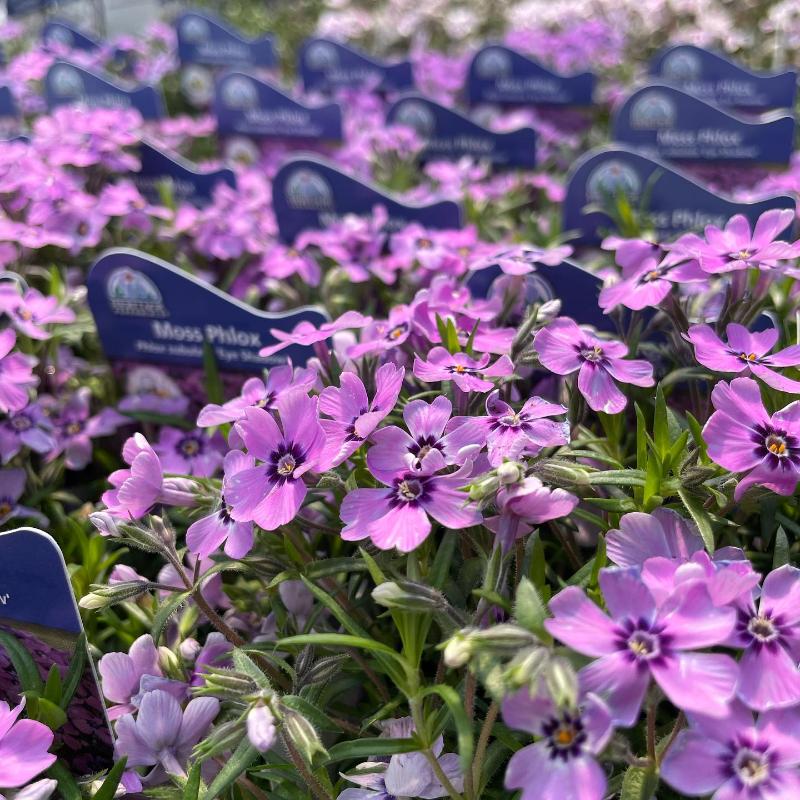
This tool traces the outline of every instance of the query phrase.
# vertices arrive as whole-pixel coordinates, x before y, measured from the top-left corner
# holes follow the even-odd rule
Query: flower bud
[[[537,312],[537,321],[540,322],[546,321],[556,317],[560,314],[562,304],[560,298],[547,301],[540,306]]]
[[[343,662],[349,658],[345,654],[323,658],[314,664],[304,673],[300,677],[300,682],[305,686],[312,685],[316,683],[325,683],[338,673],[341,668]]]
[[[258,688],[253,680],[248,676],[231,669],[220,669],[207,666],[202,674],[205,681],[205,686],[209,693],[226,696],[231,699],[237,699],[243,696],[253,694]]]
[[[261,753],[267,752],[273,745],[277,734],[274,715],[267,705],[258,703],[249,710],[246,722],[247,735],[251,745]]]
[[[510,485],[518,482],[524,477],[524,469],[521,464],[511,461],[507,461],[498,466],[496,471],[498,479],[501,485]]]
[[[116,521],[112,515],[105,511],[102,511],[89,514],[89,520],[102,536],[117,537],[121,535]]]
[[[535,689],[538,684],[543,671],[549,660],[549,650],[543,647],[532,647],[522,651],[511,660],[505,670],[504,678],[508,687],[515,689],[525,686]]]
[[[474,652],[474,648],[472,644],[470,630],[466,629],[458,632],[448,641],[444,649],[443,658],[446,665],[451,668],[459,668],[465,665],[470,659]]]
[[[517,652],[522,648],[537,645],[538,641],[534,635],[520,626],[509,623],[502,623],[485,629],[474,631],[471,636],[475,648],[480,650],[501,651],[509,651],[513,654]]]
[[[446,607],[446,601],[441,593],[430,587],[409,581],[388,581],[377,586],[371,593],[375,602],[388,608],[395,608],[415,612],[426,612],[440,610]]]
[[[545,680],[555,703],[561,707],[573,707],[577,704],[578,694],[578,680],[576,672],[569,661],[562,657],[553,657],[550,661],[545,672]]]
[[[92,585],[92,591],[81,599],[79,603],[81,608],[94,610],[107,607],[139,596],[147,591],[151,585],[146,581],[126,581],[107,586],[99,585]]]
[[[322,744],[316,731],[311,723],[302,715],[290,708],[284,706],[282,710],[283,716],[283,728],[286,735],[308,764],[312,764],[318,755],[327,756],[327,752]]]
[[[478,502],[488,497],[492,496],[496,493],[499,483],[497,477],[491,475],[487,477],[469,485],[469,499],[473,501]]]

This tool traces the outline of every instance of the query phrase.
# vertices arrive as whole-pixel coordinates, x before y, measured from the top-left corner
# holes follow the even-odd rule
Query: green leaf
[[[6,651],[18,678],[23,692],[34,692],[39,694],[43,691],[44,685],[34,660],[19,640],[11,633],[0,631],[0,647]]]
[[[240,672],[245,674],[253,680],[260,689],[272,689],[271,684],[268,678],[255,662],[241,648],[234,648],[232,658],[235,666]]]
[[[227,758],[224,765],[203,795],[204,800],[213,800],[220,797],[253,763],[258,756],[258,751],[250,745],[249,739],[245,736],[231,756]]]
[[[783,526],[779,526],[776,532],[774,545],[773,570],[790,563],[789,542]]]
[[[321,730],[335,732],[342,730],[316,705],[298,695],[285,695],[280,698],[282,704],[296,711],[306,717],[317,727]]]
[[[646,478],[644,485],[643,501],[646,506],[651,498],[660,493],[662,474],[662,467],[660,459],[654,452],[650,452],[647,463]]]
[[[458,540],[457,536],[451,534],[443,536],[432,565],[428,578],[430,585],[438,589],[443,587],[449,571],[453,558]]]
[[[670,448],[670,441],[666,402],[661,385],[659,384],[656,389],[656,393],[654,414],[653,439],[659,458],[663,462]]]
[[[514,607],[514,616],[519,624],[535,634],[544,641],[549,642],[553,640],[544,628],[543,623],[547,616],[547,609],[535,586],[528,578],[523,576],[517,589]]]
[[[59,703],[61,698],[62,690],[62,685],[60,672],[57,664],[52,664],[47,676],[42,696],[52,703]]]
[[[355,636],[368,638],[368,634],[339,604],[336,600],[306,577],[301,575],[301,579],[307,587],[324,606],[330,610],[342,626]]]
[[[217,362],[213,347],[208,341],[204,341],[203,346],[203,365],[207,402],[221,405],[224,401],[225,396],[223,384],[219,372]]]
[[[328,750],[329,757],[326,763],[329,764],[350,759],[363,761],[368,759],[372,756],[390,756],[396,754],[419,751],[421,747],[420,742],[413,738],[387,738],[375,737],[337,743]]]
[[[280,649],[287,646],[308,644],[333,647],[356,648],[378,653],[392,658],[407,668],[407,661],[398,653],[386,645],[370,638],[336,633],[315,633],[298,635],[285,638],[276,642],[276,647]]]
[[[29,717],[46,725],[53,731],[58,730],[67,721],[67,714],[60,706],[44,697],[38,695],[34,692],[25,692],[26,702],[26,710]]]
[[[424,688],[421,693],[423,697],[433,694],[438,695],[445,703],[453,719],[456,729],[461,768],[465,772],[472,767],[473,748],[474,744],[472,725],[468,717],[461,698],[457,691],[453,687],[443,684],[439,684]]]
[[[154,617],[151,627],[151,635],[157,646],[161,635],[171,616],[177,612],[186,602],[190,596],[191,592],[187,591],[174,594],[161,605]]]
[[[607,559],[606,554],[606,541],[603,535],[599,533],[595,557],[592,563],[592,569],[589,584],[592,587],[596,587],[598,583],[599,572],[606,564]]]
[[[86,635],[82,631],[76,643],[74,652],[66,675],[64,679],[59,704],[62,709],[66,710],[83,676],[87,657]]]
[[[692,414],[687,411],[686,416],[687,422],[693,438],[699,450],[702,462],[707,464],[711,462],[707,454],[707,446],[702,434],[702,429],[700,424]]]
[[[628,768],[624,777],[620,794],[620,800],[651,800],[653,797],[659,782],[658,776],[654,769],[650,768],[635,767],[633,766]]]
[[[192,767],[188,775],[183,794],[183,800],[199,800],[201,784],[201,764],[198,760]]]
[[[460,352],[461,349],[457,329],[452,318],[448,318],[446,329],[446,339],[444,342],[445,346],[449,353],[454,354]]]
[[[678,494],[698,528],[700,534],[709,553],[713,554],[715,547],[715,539],[710,515],[703,507],[699,499],[692,495],[684,488],[679,488]]]
[[[47,771],[47,775],[51,778],[57,780],[58,788],[57,796],[63,800],[82,800],[81,791],[75,779],[68,768],[60,761],[56,761]]]
[[[122,757],[109,771],[100,788],[92,795],[92,800],[113,800],[114,797],[127,763],[127,757]]]
[[[544,598],[547,592],[546,575],[547,564],[546,563],[546,556],[543,543],[538,530],[533,533],[533,542],[531,554],[530,577],[540,596]]]

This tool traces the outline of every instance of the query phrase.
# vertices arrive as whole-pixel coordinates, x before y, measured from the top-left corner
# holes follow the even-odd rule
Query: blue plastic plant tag
[[[6,8],[8,16],[13,18],[34,13],[40,13],[50,8],[53,4],[53,0],[6,0]]]
[[[754,112],[794,107],[797,87],[797,72],[793,70],[773,74],[753,72],[722,55],[690,44],[681,44],[665,48],[652,59],[649,72],[657,81],[674,85],[699,98],[722,107],[733,108]]]
[[[68,22],[54,19],[47,22],[43,27],[41,33],[41,41],[46,46],[58,46],[86,52],[95,52],[102,47],[101,42],[84,32],[79,30]]]
[[[12,137],[19,133],[22,123],[17,104],[9,86],[0,86],[0,138],[7,138]]]
[[[84,68],[59,60],[50,67],[45,78],[45,95],[49,111],[63,105],[82,105],[90,108],[137,109],[145,120],[156,120],[164,117],[164,103],[160,92],[152,86],[148,85],[129,90],[121,87],[110,80]]]
[[[630,145],[662,159],[702,162],[738,162],[787,164],[793,151],[795,119],[787,114],[774,114],[749,121],[734,115],[674,87],[658,84],[643,87],[632,93],[614,115],[612,123],[612,137],[614,141]]]
[[[462,213],[458,204],[450,200],[421,205],[407,204],[375,187],[342,172],[331,163],[308,155],[291,159],[283,164],[274,177],[272,189],[273,205],[280,237],[284,242],[292,243],[298,234],[306,230],[325,229],[348,215],[369,216],[379,205],[388,213],[387,230],[394,231],[414,222],[431,229],[456,229],[462,227]]]
[[[495,132],[483,127],[462,114],[421,96],[415,95],[399,99],[387,110],[387,124],[404,124],[414,129],[425,144],[421,156],[421,160],[456,160],[468,156],[477,160],[488,161],[496,168],[534,168],[536,163],[536,132],[529,127],[507,132]]]
[[[274,37],[269,35],[254,39],[248,39],[216,17],[209,14],[195,11],[190,11],[181,15],[175,23],[178,47],[178,56],[181,64],[196,64],[208,66],[231,67],[261,67],[265,68],[275,66],[277,62]]]
[[[623,148],[610,147],[590,152],[576,162],[567,177],[566,193],[563,205],[563,230],[579,232],[579,236],[570,242],[589,245],[598,244],[606,234],[614,230],[613,210],[622,195],[632,208],[641,212],[644,222],[655,230],[660,239],[669,239],[688,231],[701,231],[708,224],[723,227],[731,216],[742,213],[753,225],[761,214],[772,209],[795,209],[795,200],[788,195],[776,196],[753,202],[740,202],[719,195],[668,165]]]
[[[536,61],[504,45],[492,44],[484,47],[475,54],[469,66],[466,89],[468,102],[473,105],[483,103],[506,105],[587,106],[592,105],[596,76],[592,73],[586,72],[569,76],[561,75],[550,70]]]
[[[141,167],[139,172],[130,175],[141,193],[151,202],[160,202],[161,198],[159,187],[164,183],[168,184],[174,199],[179,202],[187,202],[197,206],[204,206],[211,201],[214,189],[218,184],[223,183],[235,189],[236,185],[235,173],[229,167],[208,171],[200,171],[192,164],[179,156],[167,154],[154,145],[143,141],[139,148]]]
[[[613,320],[601,310],[597,303],[599,293],[603,285],[601,279],[578,264],[569,260],[565,260],[557,266],[536,265],[536,270],[525,277],[527,301],[541,303],[558,298],[561,302],[561,315],[570,317],[580,324],[592,326],[601,331],[616,332]],[[503,274],[499,266],[492,266],[472,273],[467,284],[474,297],[486,297],[494,280]]]
[[[218,133],[222,135],[244,135],[256,138],[268,138],[340,141],[342,137],[342,108],[334,103],[314,108],[304,106],[271,84],[240,72],[229,72],[217,81],[213,104],[213,109],[217,119]]]
[[[31,656],[42,682],[46,681],[50,668],[55,665],[65,681],[71,663],[78,657],[84,665],[79,682],[67,707],[65,723],[55,731],[55,751],[76,778],[107,770],[114,762],[111,731],[93,667],[82,634],[83,628],[63,557],[56,543],[48,534],[33,528],[20,528],[0,534],[0,699],[13,707],[20,702],[22,692],[28,690],[31,676],[19,677],[5,647],[22,647]],[[35,698],[28,697],[28,708],[35,702]]]
[[[284,312],[274,313],[257,310],[158,258],[131,249],[113,249],[102,254],[92,267],[87,280],[88,300],[106,356],[113,361],[140,362],[202,368],[206,342],[212,348],[219,370],[225,372],[260,372],[271,364],[285,363],[287,356],[296,365],[303,365],[313,352],[311,347],[293,345],[269,359],[258,356],[261,348],[275,343],[269,329],[290,331],[303,320],[319,326],[330,318],[320,307],[303,307]]]
[[[410,61],[386,63],[368,56],[346,45],[324,38],[309,38],[302,44],[299,54],[299,71],[306,91],[318,91],[329,92],[344,88],[367,88],[385,92],[403,91],[413,88],[414,82],[412,65]]]

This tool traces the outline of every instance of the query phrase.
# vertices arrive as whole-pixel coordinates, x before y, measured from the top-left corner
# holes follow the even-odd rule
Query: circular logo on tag
[[[234,136],[226,139],[223,148],[225,160],[243,166],[251,166],[257,163],[261,155],[259,147],[253,139],[243,136]]]
[[[50,26],[47,31],[45,40],[47,44],[59,45],[70,48],[73,46],[74,39],[72,31],[62,25],[55,23]]]
[[[56,96],[64,98],[71,98],[80,97],[84,91],[84,86],[82,76],[76,68],[67,64],[56,64],[51,69],[48,78],[49,85],[52,91]]]
[[[630,198],[637,198],[641,189],[641,181],[637,172],[633,167],[619,160],[611,160],[595,168],[589,175],[586,182],[586,196],[588,200],[598,202],[621,193]]]
[[[188,15],[181,21],[179,29],[181,37],[186,43],[196,44],[204,42],[209,38],[210,32],[210,28],[207,20],[199,16],[193,15]]]
[[[653,90],[641,94],[634,102],[630,111],[630,120],[632,128],[642,130],[651,130],[669,128],[674,124],[676,117],[675,105],[671,98],[661,91]]]
[[[220,94],[224,105],[230,109],[243,110],[254,108],[258,100],[258,95],[257,88],[253,81],[248,77],[243,75],[231,75],[223,80],[220,89]]]
[[[194,64],[185,67],[181,72],[180,81],[183,94],[192,105],[199,108],[204,108],[210,105],[214,95],[214,82],[212,72],[208,68]]]
[[[323,41],[317,41],[310,44],[305,50],[304,59],[307,66],[312,69],[323,71],[337,67],[339,62],[338,52],[335,46],[331,43]]]
[[[477,75],[482,78],[489,79],[493,79],[506,76],[511,73],[511,57],[509,53],[501,48],[491,47],[482,51],[477,57],[475,63],[475,70]]]
[[[114,313],[125,316],[160,317],[168,316],[160,292],[152,280],[142,272],[129,267],[118,267],[111,272],[106,282],[106,295]]]
[[[406,125],[415,130],[417,134],[424,138],[430,138],[435,132],[436,124],[435,115],[426,104],[417,100],[410,99],[410,100],[401,101],[396,108],[394,116],[394,123]]]
[[[676,81],[682,81],[698,79],[702,71],[702,67],[699,55],[695,51],[688,49],[681,48],[674,50],[667,55],[662,62],[661,69],[661,75],[666,78]]]
[[[314,170],[307,168],[298,168],[290,174],[285,185],[285,191],[288,204],[294,209],[323,210],[330,210],[333,206],[333,195],[330,185],[324,177]]]

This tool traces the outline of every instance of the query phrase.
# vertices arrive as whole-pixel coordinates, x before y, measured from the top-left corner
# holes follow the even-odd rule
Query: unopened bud
[[[499,485],[498,477],[490,476],[469,485],[469,499],[476,502],[480,501],[495,494]]]
[[[496,471],[499,482],[503,485],[508,485],[516,483],[520,481],[524,475],[524,469],[521,464],[511,461],[507,461],[498,466]]]
[[[446,602],[442,594],[436,590],[425,585],[407,581],[394,582],[388,581],[377,586],[372,592],[372,597],[375,602],[388,608],[395,608],[415,612],[426,612],[440,610],[446,607]]]
[[[232,700],[256,692],[258,688],[252,679],[243,674],[231,669],[219,669],[207,666],[203,673],[205,685],[209,692],[216,694],[223,694]]]
[[[322,474],[319,479],[317,484],[317,488],[330,489],[344,489],[345,486],[344,482],[338,474],[332,471],[329,471]]]
[[[325,683],[340,671],[343,662],[349,658],[345,655],[337,655],[328,657],[321,659],[308,669],[301,677],[301,681],[303,685],[312,685],[316,683]]]
[[[549,650],[543,647],[532,647],[517,654],[509,663],[505,671],[505,681],[510,688],[516,689],[525,686],[535,689],[549,660]]]
[[[545,671],[545,680],[556,705],[562,707],[573,707],[577,704],[578,694],[578,680],[576,672],[569,661],[562,657],[552,657]]]
[[[169,648],[163,646],[158,647],[159,664],[165,674],[177,678],[182,677],[182,672],[180,661],[178,655]]]
[[[444,649],[443,658],[446,665],[451,668],[459,668],[465,665],[470,659],[474,653],[474,649],[471,639],[471,633],[468,629],[457,633],[448,641]]]
[[[534,635],[520,626],[509,623],[503,623],[485,629],[473,631],[472,638],[475,649],[497,651],[507,651],[513,654],[517,652],[522,648],[537,645],[538,641]]]
[[[92,591],[81,599],[79,603],[80,607],[94,610],[107,607],[139,596],[149,589],[150,583],[146,581],[126,581],[107,586],[97,585],[92,585]]]
[[[105,511],[101,511],[89,514],[89,519],[92,524],[103,536],[116,537],[120,536],[120,532],[118,527],[117,522],[111,514]]]
[[[560,299],[554,299],[552,300],[548,300],[539,307],[537,313],[537,321],[540,322],[552,319],[558,316],[561,310],[562,303]]]
[[[588,475],[587,471],[576,465],[553,459],[544,459],[536,464],[534,468],[535,473],[547,483],[566,488],[589,486]]]
[[[322,744],[316,731],[311,723],[302,715],[290,708],[283,707],[283,728],[286,735],[308,764],[312,764],[317,756],[327,756],[327,752]]]
[[[277,734],[274,715],[268,706],[258,702],[248,713],[246,723],[247,735],[251,745],[261,753],[267,752],[273,745]]]
[[[172,547],[175,542],[175,535],[174,530],[167,519],[163,519],[154,515],[150,518],[153,532],[160,542],[168,547]]]

